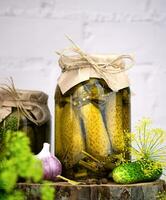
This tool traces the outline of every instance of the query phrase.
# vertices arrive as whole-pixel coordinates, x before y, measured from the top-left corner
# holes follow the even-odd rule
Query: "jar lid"
[[[17,107],[16,108],[21,105],[23,109],[24,109],[28,112],[31,117],[27,119],[30,119],[33,123],[34,121],[37,125],[41,125],[48,121],[50,118],[50,114],[49,109],[47,104],[48,96],[48,95],[41,91],[23,90],[16,90],[17,97],[12,95],[8,91],[4,89],[0,89],[0,122],[10,114],[11,114],[12,110],[13,107]]]
[[[59,60],[59,64],[62,70],[62,74],[60,76],[58,80],[58,84],[63,94],[71,88],[76,85],[91,78],[101,78],[105,80],[107,84],[113,91],[117,91],[124,88],[129,86],[129,80],[127,75],[125,72],[129,63],[132,60],[130,55],[117,55],[113,54],[105,55],[89,55],[85,54],[85,56],[77,55],[71,56],[61,55]]]

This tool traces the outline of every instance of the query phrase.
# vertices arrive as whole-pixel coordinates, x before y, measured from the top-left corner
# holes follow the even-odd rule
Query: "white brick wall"
[[[151,117],[154,121],[156,125],[166,129],[166,91],[165,87],[166,77],[166,0],[104,0],[83,0],[14,0],[0,0],[0,82],[4,82],[5,78],[12,76],[17,86],[21,88],[42,90],[50,95],[49,106],[53,115],[53,97],[57,78],[60,72],[57,62],[58,57],[55,55],[55,51],[62,49],[70,44],[63,35],[69,34],[81,47],[89,52],[104,53],[134,53],[136,61],[134,68],[129,71],[133,91],[136,95],[132,97],[132,118],[133,124],[143,116]]]

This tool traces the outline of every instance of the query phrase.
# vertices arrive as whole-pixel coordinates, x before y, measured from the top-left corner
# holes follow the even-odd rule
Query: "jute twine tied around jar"
[[[43,124],[48,121],[50,117],[50,113],[47,105],[47,101],[48,97],[45,93],[38,91],[20,90],[16,90],[12,77],[9,84],[3,84],[0,88],[1,88],[0,93],[0,122],[4,120],[8,115],[12,113],[12,108],[17,108],[18,114],[18,118],[19,118],[21,114],[35,124],[39,126]]]
[[[60,56],[59,60],[59,64],[62,70],[62,74],[59,79],[58,82],[61,89],[62,93],[66,92],[69,89],[80,82],[84,81],[84,79],[86,80],[91,77],[103,78],[107,83],[110,88],[114,91],[116,91],[123,88],[123,84],[125,88],[128,84],[128,81],[126,76],[124,72],[130,68],[131,68],[134,62],[133,57],[130,55],[112,55],[114,54],[106,55],[92,55],[88,54],[85,52],[67,36],[68,40],[72,43],[72,46],[63,50],[62,52],[58,52],[56,53]],[[68,77],[68,86],[66,86],[65,79]],[[73,84],[69,82],[74,80],[77,79]],[[119,85],[118,86],[117,82],[123,82]],[[73,54],[74,52],[74,55],[67,55],[67,53]],[[78,71],[77,75],[74,71]],[[86,78],[83,78],[83,76],[86,77]]]

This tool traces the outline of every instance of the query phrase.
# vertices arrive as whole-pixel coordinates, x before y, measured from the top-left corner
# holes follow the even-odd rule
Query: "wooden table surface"
[[[106,184],[94,184],[86,185],[82,184],[75,186],[65,182],[56,182],[52,184],[51,184],[56,190],[56,195],[55,199],[58,200],[157,200],[160,192],[163,192],[165,189],[165,182],[162,180],[157,180],[159,181],[143,183],[131,184],[123,185],[110,182]],[[18,187],[19,188],[26,192],[27,199],[30,200],[35,200],[40,199],[39,196],[39,189],[41,185],[42,184],[20,183],[19,182]]]

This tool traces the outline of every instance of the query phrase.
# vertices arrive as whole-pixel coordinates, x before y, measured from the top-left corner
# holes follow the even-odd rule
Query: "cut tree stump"
[[[103,184],[97,185],[98,184],[86,185],[80,185],[74,186],[64,182],[57,182],[53,184],[51,184],[56,190],[56,195],[55,199],[58,200],[157,200],[160,192],[161,193],[166,190],[164,189],[166,188],[165,183],[163,180],[157,180],[159,181],[145,183],[141,183],[133,184],[123,185],[112,183]],[[39,200],[40,198],[39,189],[41,185],[39,184],[35,184],[19,183],[17,187],[24,191],[26,195],[28,200]]]

